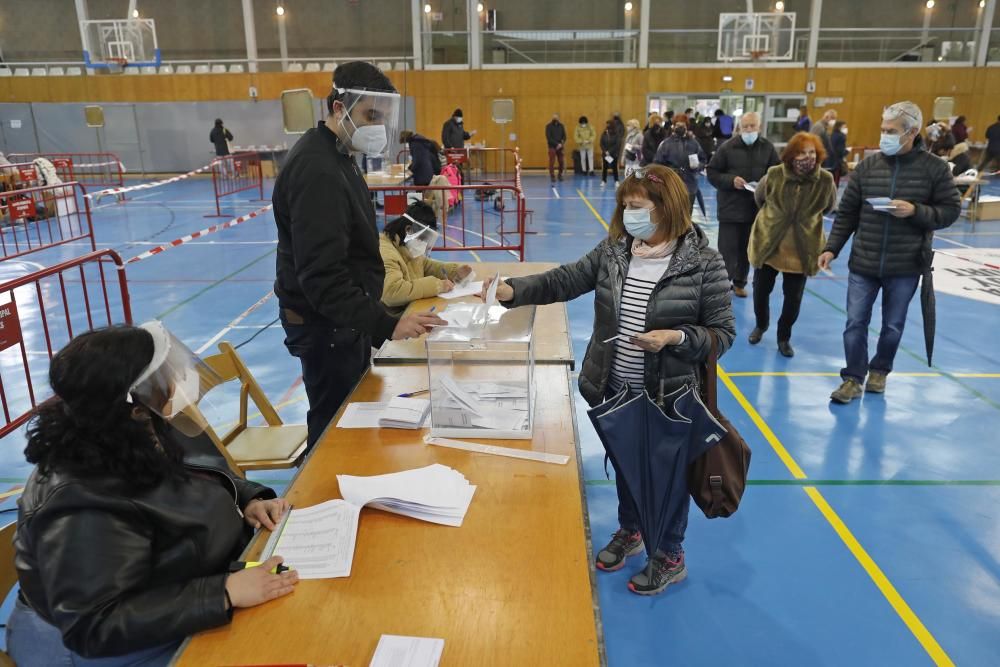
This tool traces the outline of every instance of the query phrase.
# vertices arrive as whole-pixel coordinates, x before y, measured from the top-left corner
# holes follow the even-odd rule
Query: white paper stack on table
[[[355,547],[360,507],[339,499],[335,499],[309,507],[290,510],[272,533],[264,547],[262,560],[278,555],[282,556],[286,565],[296,570],[302,579],[312,579],[346,577],[350,575]]]
[[[422,468],[382,475],[366,477],[343,475],[337,475],[341,493],[345,500],[356,506],[366,506],[434,523],[452,526],[461,526],[476,488],[459,472],[439,463]]]
[[[399,636],[391,635],[382,635],[379,642],[369,667],[438,667],[444,647],[444,639]]]
[[[437,389],[447,394],[445,399],[437,402],[435,408],[435,425],[453,427],[476,427],[495,430],[523,430],[527,428],[528,418],[528,404],[527,387],[500,383],[459,383],[447,376],[440,379]]]
[[[337,428],[380,428],[384,427],[412,429],[418,429],[424,426],[430,411],[430,401],[427,399],[395,397],[387,402],[357,402],[349,403],[337,424]]]

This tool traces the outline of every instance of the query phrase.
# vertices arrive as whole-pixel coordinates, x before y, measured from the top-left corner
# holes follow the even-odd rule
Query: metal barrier
[[[457,164],[462,172],[465,185],[496,184],[519,185],[521,162],[518,149],[514,148],[490,148],[469,147],[461,149],[445,149],[446,164]]]
[[[20,189],[39,186],[43,184],[41,176],[38,170],[32,162],[24,163],[13,163],[5,165],[0,165],[0,176],[4,186],[14,186],[6,189]]]
[[[511,253],[520,261],[524,261],[526,208],[525,200],[520,189],[512,184],[481,184],[458,186],[427,186],[393,185],[368,187],[372,193],[383,193],[384,199],[380,228],[403,213],[411,199],[422,199],[433,205],[439,216],[439,239],[435,251],[480,251],[499,250]],[[460,201],[453,207],[448,207],[447,200],[452,191],[460,193]]]
[[[0,402],[3,412],[3,420],[0,424],[0,439],[27,422],[40,401],[36,387],[46,387],[49,363],[53,355],[77,334],[97,327],[119,323],[132,324],[132,318],[124,266],[118,254],[106,248],[0,284],[0,341]],[[117,272],[118,293],[108,287],[108,269]]]
[[[64,182],[76,181],[86,186],[107,187],[122,187],[124,183],[124,166],[116,154],[105,152],[94,153],[17,153],[6,156],[13,162],[30,162],[38,158],[45,158],[52,163],[60,179]]]
[[[226,217],[221,211],[220,199],[241,192],[257,189],[259,193],[259,199],[263,201],[263,177],[260,156],[255,152],[244,152],[216,158],[212,164],[212,172],[213,184],[216,206],[216,215],[209,214],[204,217]]]
[[[58,185],[44,186],[8,191],[0,193],[0,261],[24,255],[75,241],[89,239],[92,251],[96,249],[92,224],[89,200],[83,196],[83,188],[77,183],[71,182]]]

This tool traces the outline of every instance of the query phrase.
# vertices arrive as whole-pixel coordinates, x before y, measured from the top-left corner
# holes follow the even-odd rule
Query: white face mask
[[[184,409],[198,402],[200,395],[199,373],[194,369],[187,369],[174,386],[172,395],[163,409],[163,417],[169,419],[174,417]]]
[[[463,117],[455,117],[455,122],[459,124],[462,124],[463,122]]]
[[[356,129],[351,136],[351,145],[357,150],[369,156],[374,156],[381,155],[384,151],[388,144],[386,129],[385,125],[366,125]]]
[[[427,251],[428,245],[424,240],[415,239],[403,244],[411,258],[416,258],[424,256]]]

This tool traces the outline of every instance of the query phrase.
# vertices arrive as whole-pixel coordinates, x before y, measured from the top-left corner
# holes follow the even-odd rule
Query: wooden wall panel
[[[416,131],[439,141],[441,126],[457,106],[464,110],[466,128],[480,131],[476,138],[496,147],[502,136],[515,132],[526,165],[540,168],[548,162],[543,131],[554,110],[559,112],[570,135],[579,115],[587,115],[598,132],[612,111],[621,111],[625,120],[633,117],[643,120],[646,93],[721,92],[725,87],[741,93],[744,79],[754,78],[754,93],[792,93],[804,90],[808,71],[801,67],[755,69],[715,67],[702,69],[574,70],[393,71],[386,73],[400,91],[415,98],[417,119]],[[935,96],[954,95],[958,112],[966,115],[977,140],[1000,111],[1000,68],[930,68],[900,68],[816,69],[817,96],[845,98],[843,103],[834,105],[850,126],[849,142],[854,145],[874,145],[878,140],[881,108],[894,101],[910,98],[930,114]],[[277,99],[283,89],[308,88],[320,100],[330,92],[330,72],[203,75],[108,75],[77,77],[32,77],[0,79],[0,102],[120,102],[249,100],[248,87],[255,84],[262,99]],[[495,98],[515,98],[516,120],[502,129],[490,120],[490,101]],[[810,115],[818,118],[826,107],[812,107],[810,95]],[[722,75],[732,75],[735,81],[723,83]]]

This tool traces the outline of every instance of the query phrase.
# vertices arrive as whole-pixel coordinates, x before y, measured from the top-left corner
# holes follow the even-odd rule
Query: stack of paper
[[[300,578],[307,579],[346,577],[350,575],[357,533],[360,508],[337,498],[308,508],[292,509],[276,530],[272,533],[265,546],[263,560],[273,555],[281,555],[286,565],[296,570]]]
[[[528,422],[528,402],[527,389],[521,386],[498,383],[459,383],[449,377],[442,377],[437,388],[446,395],[446,399],[437,401],[435,407],[435,425],[459,428],[478,428],[508,431],[526,430]]]
[[[430,410],[430,401],[426,399],[395,397],[390,400],[381,414],[378,421],[380,426],[393,428],[416,429],[421,428]]]
[[[437,667],[440,662],[444,646],[444,639],[412,637],[389,635],[382,635],[379,642],[369,667]]]
[[[451,526],[461,526],[476,488],[459,472],[443,465],[434,464],[427,467],[383,475],[364,477],[345,475],[337,475],[342,497],[353,505],[367,506],[426,521]]]

